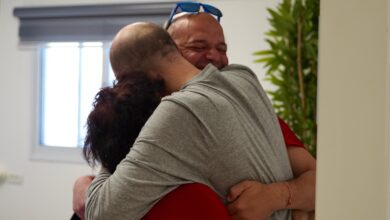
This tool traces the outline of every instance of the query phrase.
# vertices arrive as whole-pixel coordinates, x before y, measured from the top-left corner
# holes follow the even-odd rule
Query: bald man
[[[226,202],[230,187],[243,180],[250,179],[265,183],[264,192],[278,192],[278,194],[263,204],[263,213],[258,213],[257,219],[290,219],[290,188],[288,184],[280,183],[291,179],[293,175],[277,118],[267,97],[253,72],[248,68],[237,65],[230,65],[219,71],[214,65],[207,65],[202,71],[195,67],[181,55],[168,33],[158,26],[147,23],[135,23],[122,29],[114,39],[110,53],[110,57],[116,76],[120,79],[122,74],[146,74],[151,81],[163,82],[165,89],[163,93],[169,95],[165,97],[145,125],[129,153],[111,176],[104,168],[95,179],[89,189],[86,212],[88,219],[140,219],[160,199],[180,185],[195,182],[204,184],[215,190],[222,200]]]

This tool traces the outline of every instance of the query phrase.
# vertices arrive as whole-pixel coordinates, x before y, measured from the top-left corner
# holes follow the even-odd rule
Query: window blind
[[[165,2],[153,3],[149,2],[147,3],[113,4],[99,5],[62,6],[56,7],[21,7],[15,8],[13,12],[14,16],[18,17],[20,21],[19,30],[19,37],[21,42],[50,42],[89,41],[111,41],[117,32],[124,26],[130,23],[141,21],[151,22],[162,25],[168,17],[176,2]]]

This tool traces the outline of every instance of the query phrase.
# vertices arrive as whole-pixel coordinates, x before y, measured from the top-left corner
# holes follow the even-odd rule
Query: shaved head
[[[120,30],[113,40],[110,52],[110,61],[114,72],[117,79],[119,79],[123,76],[135,72],[147,72],[157,64],[158,64],[158,58],[162,58],[173,54],[178,53],[176,46],[174,42],[166,31],[157,25],[149,23],[139,22],[141,23],[134,23],[126,26]]]

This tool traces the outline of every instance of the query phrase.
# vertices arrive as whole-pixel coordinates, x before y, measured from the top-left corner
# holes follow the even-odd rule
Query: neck
[[[173,62],[168,62],[164,63],[162,68],[160,68],[161,76],[164,80],[166,92],[166,94],[170,94],[177,91],[196,75],[201,71],[191,64],[186,60],[180,56],[180,57]]]

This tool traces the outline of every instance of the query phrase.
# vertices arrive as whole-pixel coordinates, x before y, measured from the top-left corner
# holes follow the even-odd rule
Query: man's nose
[[[209,60],[214,61],[219,61],[220,59],[220,52],[219,54],[218,50],[214,49],[209,49],[206,54],[206,58]]]
[[[214,49],[211,49],[207,52],[206,57],[206,58],[208,62],[213,64],[213,65],[219,69],[222,68],[222,64],[221,55],[218,50]]]

